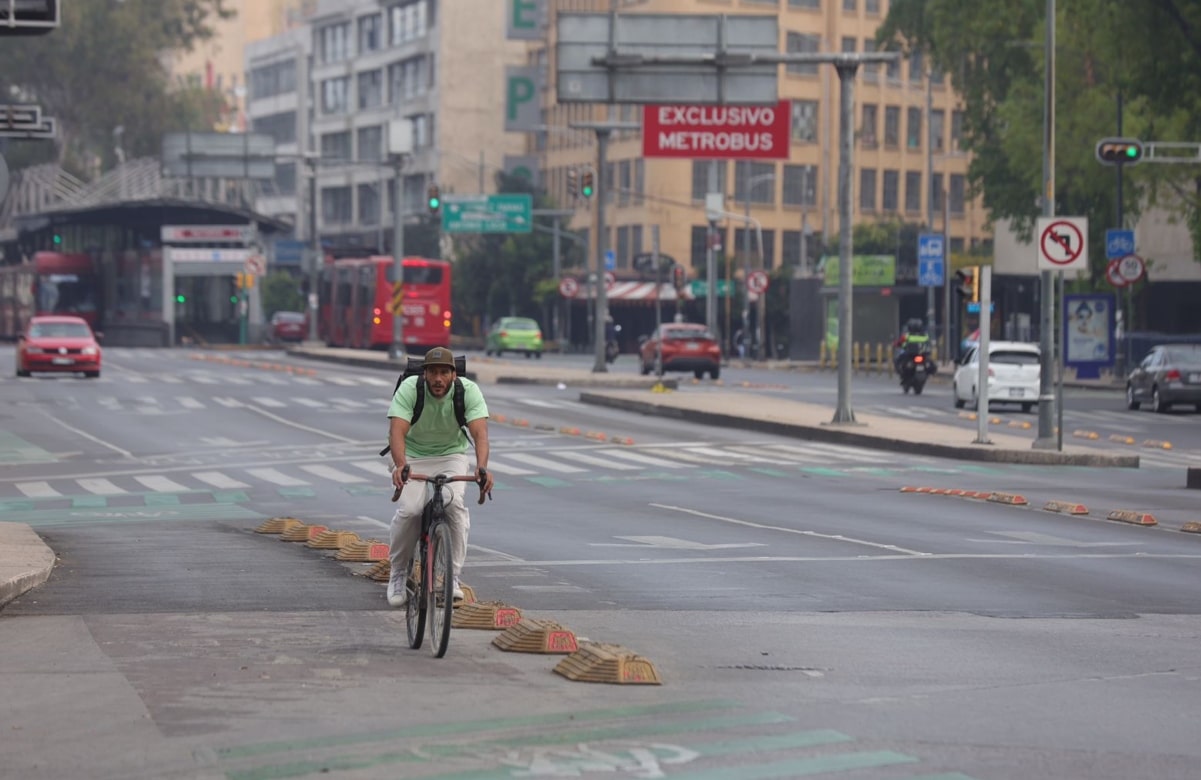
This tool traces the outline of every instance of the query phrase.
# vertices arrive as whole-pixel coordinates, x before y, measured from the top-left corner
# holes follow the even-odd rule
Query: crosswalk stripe
[[[732,459],[748,462],[755,462],[768,463],[775,462],[770,458],[765,457],[761,454],[757,453],[738,452],[732,448],[721,449],[706,447],[690,447],[686,448],[688,452],[711,456],[712,458],[723,459],[727,460]]]
[[[56,490],[47,482],[43,481],[33,482],[16,483],[16,488],[23,494],[28,497],[35,498],[49,498],[62,496],[62,494]]]
[[[149,476],[135,476],[134,480],[154,491],[166,493],[186,492],[190,489],[166,477],[157,475],[151,475]]]
[[[538,472],[522,468],[508,463],[503,460],[498,460],[492,456],[489,461],[488,468],[489,470],[502,475],[515,476],[527,476],[537,474]]]
[[[330,375],[322,377],[326,382],[342,386],[357,386],[358,382],[354,379],[338,376]]]
[[[368,385],[377,386],[392,387],[395,383],[391,380],[386,380],[376,377],[362,376],[358,378],[359,383]]]
[[[312,408],[323,408],[327,405],[324,402],[306,398],[294,398],[293,401],[299,404]]]
[[[89,492],[99,495],[119,495],[128,492],[106,479],[99,478],[77,479],[76,481],[79,486]]]
[[[618,470],[635,470],[639,468],[634,465],[600,457],[592,454],[575,451],[565,450],[555,452],[555,456],[607,469]],[[609,454],[610,450],[596,450],[599,453]]]
[[[509,460],[514,460],[543,470],[547,470],[562,473],[579,473],[587,470],[561,463],[525,453],[506,453],[505,457]]]
[[[221,383],[219,379],[204,375],[194,375],[189,378],[192,381],[199,384],[212,385],[216,385]]]
[[[361,409],[374,406],[379,408],[384,403],[368,403],[351,399],[338,397],[328,398],[328,402],[346,408]]]
[[[124,381],[128,383],[133,384],[147,383],[150,381],[148,378],[131,374],[125,377]]]
[[[250,399],[260,405],[271,408],[281,408],[288,405],[274,398],[268,397],[255,397]]]
[[[712,457],[686,451],[680,448],[666,449],[668,448],[645,448],[640,451],[646,453],[651,453],[656,456],[671,461],[682,461],[688,465],[716,465]]]
[[[667,468],[689,468],[695,465],[691,463],[683,463],[627,450],[613,450],[609,453],[614,457],[645,465]]]
[[[373,475],[387,477],[390,475],[390,471],[382,460],[373,460],[369,461],[356,461],[349,464]]]
[[[554,408],[558,406],[558,404],[552,401],[548,401],[543,399],[523,398],[517,400],[521,403],[542,408]]]
[[[314,386],[323,384],[320,381],[307,377],[294,376],[293,379],[298,384],[309,386]]]
[[[155,378],[165,383],[174,384],[181,384],[185,382],[183,378],[173,375],[160,375]]]
[[[233,398],[223,397],[218,397],[214,396],[213,400],[217,403],[228,408],[241,408],[245,407],[245,404],[238,400]]]
[[[308,486],[310,483],[284,474],[273,468],[256,468],[254,469],[247,469],[247,473],[255,477],[271,483],[287,487],[296,486]]]
[[[268,374],[257,375],[258,381],[265,384],[269,384],[279,386],[289,385],[289,381],[284,378]]]
[[[247,488],[251,486],[238,480],[232,478],[220,472],[198,472],[191,475],[199,480],[220,489],[232,489]]]
[[[205,408],[203,403],[192,397],[184,396],[177,399],[180,404],[186,408],[193,409],[201,409]]]
[[[829,461],[829,456],[836,456],[845,460],[872,462],[879,462],[884,456],[872,453],[865,453],[861,451],[837,445],[829,445],[818,443],[808,443],[802,448],[794,445],[780,444],[768,445],[774,450],[780,450],[807,455],[818,455]]]
[[[299,469],[320,477],[344,484],[365,483],[366,479],[337,469],[326,465],[301,465]]]

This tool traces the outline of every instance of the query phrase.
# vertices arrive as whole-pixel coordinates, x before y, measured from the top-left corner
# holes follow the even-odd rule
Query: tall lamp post
[[[768,173],[755,176],[749,178],[745,186],[744,199],[744,211],[745,221],[743,239],[743,270],[744,292],[744,307],[742,313],[742,327],[743,339],[747,339],[749,328],[749,313],[750,309],[749,290],[745,287],[750,271],[749,257],[751,253],[750,246],[750,217],[751,199],[754,189],[758,184],[770,181],[774,182],[776,177],[774,173]],[[764,259],[760,257],[761,264]],[[763,345],[759,344],[761,350]]]

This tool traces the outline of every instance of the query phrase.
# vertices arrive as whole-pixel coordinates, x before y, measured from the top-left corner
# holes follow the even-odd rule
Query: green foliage
[[[1093,155],[1097,140],[1118,134],[1118,95],[1122,98],[1122,135],[1160,142],[1196,142],[1201,133],[1201,4],[1176,0],[1059,0],[1056,7],[1055,86],[1055,213],[1089,216],[1091,247],[1102,248],[1104,229],[1116,225],[1115,169],[1097,164]],[[1009,219],[1026,239],[1042,211],[1043,166],[1045,0],[895,0],[877,34],[878,44],[930,52],[934,64],[949,75],[964,104],[964,148],[972,154],[968,179],[974,191],[982,193],[984,205],[992,220]],[[1141,165],[1124,170],[1122,213],[1132,219],[1146,205],[1166,205],[1192,226],[1201,224],[1196,215],[1201,206],[1197,174],[1185,165]],[[1104,253],[1097,248],[1090,259],[1093,278],[1103,278]],[[1201,234],[1194,233],[1194,245],[1201,249]]]
[[[453,282],[453,296],[457,325],[467,328],[477,317],[483,328],[498,316],[525,316],[543,321],[547,303],[558,295],[553,273],[553,238],[549,233],[536,230],[527,234],[487,234],[455,239],[459,246]],[[527,179],[497,173],[497,193],[528,193],[534,196],[534,208],[553,208],[554,204],[536,192]],[[582,264],[583,249],[564,239],[561,244],[563,269]]]
[[[60,121],[56,154],[24,153],[30,163],[54,159],[76,173],[85,174],[97,158],[108,163],[114,159],[114,128],[123,127],[122,145],[128,158],[159,154],[163,132],[182,128],[209,129],[212,124],[200,125],[220,108],[220,97],[194,90],[172,91],[165,63],[170,53],[188,49],[213,35],[212,20],[233,17],[224,0],[125,0],[121,3],[92,1],[62,3],[62,26],[48,35],[7,38],[0,48],[0,91],[41,106],[44,114]],[[50,146],[25,142],[21,146]]]
[[[262,278],[261,299],[264,313],[268,318],[277,311],[305,311],[304,300],[299,288],[299,282],[289,271],[277,270]]]

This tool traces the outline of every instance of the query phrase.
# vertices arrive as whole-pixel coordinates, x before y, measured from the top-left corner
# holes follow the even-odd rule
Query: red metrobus
[[[94,330],[99,326],[100,280],[93,257],[85,254],[72,254],[45,251],[35,253],[32,262],[16,265],[0,266],[0,337],[15,338],[31,316],[56,314],[82,316]]]
[[[392,343],[393,316],[391,312],[394,271],[393,258],[386,256],[372,256],[365,258],[343,258],[328,260],[321,276],[318,317],[319,335],[330,346],[366,349],[388,349]],[[451,267],[448,261],[406,256],[403,260],[403,338],[406,349],[416,351],[449,344],[451,325]]]

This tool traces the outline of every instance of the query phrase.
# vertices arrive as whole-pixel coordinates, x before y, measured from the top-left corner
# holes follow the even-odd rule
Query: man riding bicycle
[[[391,523],[389,552],[391,572],[387,593],[388,603],[394,607],[405,607],[407,565],[420,536],[424,491],[418,489],[404,490],[402,472],[407,464],[416,472],[430,474],[446,473],[465,474],[470,470],[467,454],[468,438],[459,424],[453,402],[453,391],[456,381],[462,384],[466,426],[476,452],[476,477],[483,480],[482,488],[486,492],[492,491],[493,479],[487,468],[489,449],[487,422],[488,412],[482,392],[474,381],[458,377],[452,352],[439,346],[425,353],[422,376],[410,376],[399,384],[388,411],[390,420],[389,443],[395,467],[392,473],[393,486],[401,493],[398,506]],[[452,538],[453,598],[457,601],[463,598],[459,577],[466,555],[470,518],[464,498],[466,482],[455,482],[448,485],[452,498],[446,505],[445,512]],[[425,383],[423,409],[416,423],[411,425],[420,382]]]

